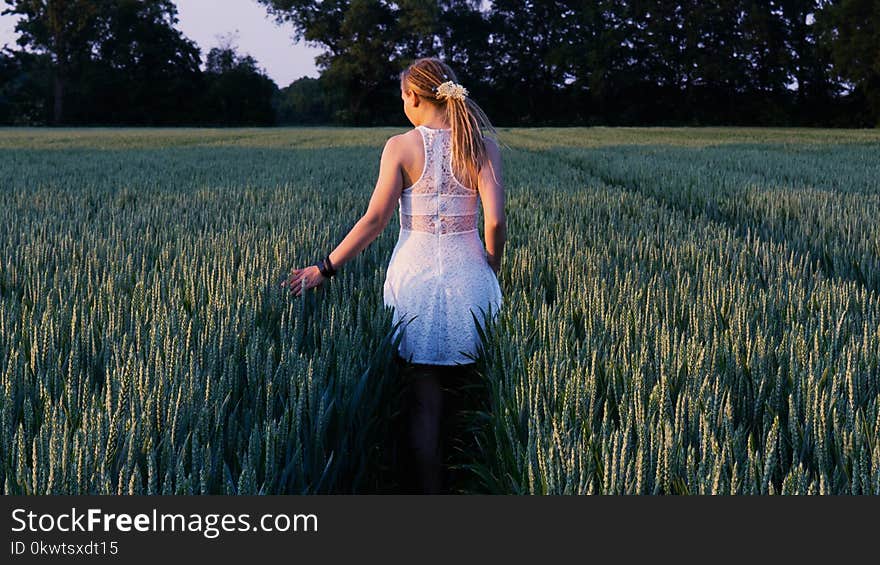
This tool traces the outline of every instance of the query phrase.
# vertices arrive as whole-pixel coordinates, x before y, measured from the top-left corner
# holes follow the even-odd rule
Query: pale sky
[[[317,77],[318,73],[313,59],[323,50],[293,43],[293,27],[288,22],[283,26],[276,24],[265,8],[254,0],[176,0],[178,11],[178,29],[201,48],[203,63],[210,48],[218,45],[220,37],[232,33],[239,53],[251,55],[281,89],[303,76]],[[0,16],[0,47],[5,44],[17,49],[14,28],[17,18],[10,15]],[[5,3],[0,2],[0,12],[7,7]]]

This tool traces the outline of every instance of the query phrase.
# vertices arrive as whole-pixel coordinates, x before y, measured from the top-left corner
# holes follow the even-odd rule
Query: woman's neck
[[[431,129],[450,129],[448,124],[445,123],[444,120],[437,116],[433,116],[423,121],[420,125],[427,127]]]

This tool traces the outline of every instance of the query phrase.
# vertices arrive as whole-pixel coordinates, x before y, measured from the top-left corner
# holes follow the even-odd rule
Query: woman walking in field
[[[367,211],[335,249],[320,264],[294,270],[284,283],[298,296],[303,290],[322,284],[334,271],[356,256],[383,231],[399,203],[400,233],[389,263],[384,288],[384,303],[394,309],[394,323],[403,319],[401,344],[395,358],[409,378],[406,399],[407,440],[415,458],[420,493],[438,493],[448,488],[443,461],[450,406],[458,393],[448,385],[474,366],[479,337],[472,313],[483,323],[482,311],[496,316],[503,302],[497,275],[506,238],[505,194],[501,180],[501,161],[497,142],[481,133],[481,127],[498,134],[478,105],[471,100],[451,69],[438,58],[419,58],[399,75],[404,112],[415,129],[388,139],[382,153],[379,177]],[[478,198],[483,204],[486,250],[478,234]]]

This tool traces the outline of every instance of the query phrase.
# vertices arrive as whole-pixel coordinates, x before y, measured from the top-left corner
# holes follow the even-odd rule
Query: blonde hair
[[[449,66],[436,57],[426,57],[417,59],[400,73],[401,84],[419,95],[427,102],[444,108],[451,132],[452,169],[466,174],[468,186],[474,187],[483,163],[488,162],[486,149],[482,129],[484,128],[497,139],[497,132],[484,112],[469,96],[461,100],[452,97],[436,98],[435,91],[438,86],[447,81],[458,82],[455,74]]]

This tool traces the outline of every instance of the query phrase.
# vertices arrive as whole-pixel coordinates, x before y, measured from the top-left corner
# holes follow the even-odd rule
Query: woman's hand
[[[288,278],[281,283],[281,287],[287,286],[294,296],[298,297],[303,290],[321,285],[325,279],[316,265],[312,265],[301,269],[292,269]]]

